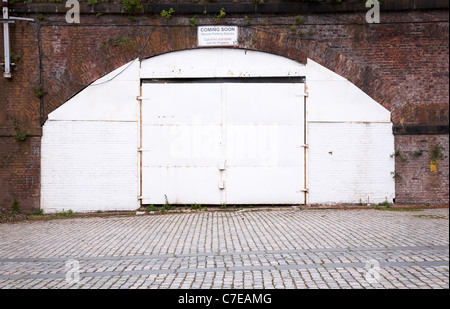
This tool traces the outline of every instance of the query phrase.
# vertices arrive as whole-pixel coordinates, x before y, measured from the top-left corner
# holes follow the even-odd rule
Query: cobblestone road
[[[274,211],[206,212],[126,217],[85,218],[0,224],[0,288],[148,288],[171,289],[179,288],[198,289],[249,289],[352,288],[449,288],[449,209],[429,209],[418,212],[397,212],[373,210],[286,210]],[[79,272],[79,282],[69,281],[76,279]]]

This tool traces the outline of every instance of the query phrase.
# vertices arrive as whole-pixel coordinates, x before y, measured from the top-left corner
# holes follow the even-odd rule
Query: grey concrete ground
[[[85,218],[0,224],[0,288],[137,288],[174,289],[178,288],[199,289],[237,289],[370,288],[449,288],[449,209],[429,209],[418,212],[400,212],[373,210],[293,210],[274,211],[206,212],[126,217]]]

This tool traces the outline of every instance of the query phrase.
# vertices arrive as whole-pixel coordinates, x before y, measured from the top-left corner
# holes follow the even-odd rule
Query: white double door
[[[305,202],[305,176],[304,95],[305,89],[303,83],[250,83],[226,82],[220,83],[207,81],[200,83],[143,83],[141,116],[142,134],[141,162],[142,204],[164,204],[166,197],[170,204],[301,204]]]

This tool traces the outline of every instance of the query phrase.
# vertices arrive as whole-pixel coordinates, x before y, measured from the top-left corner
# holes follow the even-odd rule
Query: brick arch
[[[310,39],[302,38],[285,33],[281,33],[253,27],[240,27],[240,39],[238,48],[252,50],[274,54],[305,64],[309,58],[336,73],[346,78],[388,110],[392,110],[392,104],[396,97],[395,87],[386,84],[375,70],[367,66],[362,66],[351,59],[335,51],[329,46]],[[144,59],[171,52],[192,49],[197,49],[196,28],[188,27],[149,27],[135,36],[134,41],[138,48],[115,48],[110,50],[109,60],[106,64],[100,55],[90,60],[84,59],[78,59],[89,63],[80,65],[72,64],[68,69],[68,74],[73,77],[65,80],[65,89],[64,94],[50,92],[51,98],[47,104],[46,115],[64,103],[69,98],[89,84],[117,68],[136,58],[137,52],[140,59]],[[50,71],[47,82],[51,84],[55,82]],[[394,111],[392,117],[394,123],[396,118]],[[78,78],[78,82],[73,81],[74,77]],[[98,54],[101,50],[97,47],[100,51],[91,51]]]

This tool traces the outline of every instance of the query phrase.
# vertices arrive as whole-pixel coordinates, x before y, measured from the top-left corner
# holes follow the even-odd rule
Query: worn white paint
[[[308,59],[306,67],[306,73],[307,87],[309,95],[308,100],[308,113],[307,115],[308,121],[339,122],[343,121],[350,122],[390,122],[390,112],[366,94],[345,78],[318,64],[310,59]]]
[[[226,146],[228,151],[226,159],[227,167],[225,180],[227,184],[226,195],[226,203],[231,204],[304,204],[305,196],[301,190],[305,188],[304,179],[304,150],[301,146],[304,142],[304,100],[305,86],[301,83],[287,83],[283,84],[227,84],[225,91],[226,95],[225,120],[227,127]]]
[[[391,174],[395,169],[395,161],[391,156],[394,151],[394,137],[392,133],[392,124],[390,120],[390,112],[375,101],[346,79],[309,59],[306,68],[306,82],[309,94],[307,104],[308,141],[309,145],[307,155],[308,161],[307,170],[308,204],[366,203],[378,203],[386,201],[392,202],[395,195],[395,182]]]
[[[394,169],[394,159],[389,156],[393,153],[394,139],[392,133],[392,126],[388,123],[374,123],[334,122],[330,123],[309,123],[308,173],[307,181],[309,190],[308,204],[363,203],[380,203],[386,201],[392,202],[395,195],[395,183],[391,173]]]
[[[85,212],[101,210],[132,210],[139,207],[137,199],[138,190],[137,147],[137,141],[136,137],[137,127],[137,122],[83,121],[47,121],[43,128],[41,166],[41,209],[46,213],[66,211],[70,209],[75,212]]]
[[[138,144],[138,102],[136,98],[139,94],[139,61],[136,60],[110,73],[86,88],[50,114],[43,128],[41,166],[41,209],[45,212],[58,212],[70,209],[77,212],[116,210],[132,210],[140,207],[137,198],[139,193]]]
[[[304,150],[300,145],[304,143],[304,105],[303,100],[304,84],[280,84],[261,83],[248,84],[214,83],[191,84],[192,83],[144,84],[142,109],[143,145],[142,153],[143,163],[142,201],[146,204],[164,204],[166,196],[170,203],[183,204],[199,203],[204,204],[299,204],[304,202],[304,176]]]
[[[246,77],[305,76],[305,66],[287,58],[260,52],[236,49],[207,48],[203,49],[190,50],[174,52],[154,57],[143,61],[141,67],[141,78],[191,78],[195,77],[202,78],[227,77]]]
[[[77,94],[60,107],[48,115],[48,121],[73,120],[94,121],[137,121],[139,117],[139,106],[136,97],[140,95],[139,82],[139,70],[140,62],[135,60],[117,69],[96,81]]]
[[[44,211],[52,212],[71,209],[75,211],[124,210],[136,209],[140,204],[138,198],[142,193],[144,202],[165,203],[164,193],[171,203],[208,203],[299,204],[304,202],[304,187],[308,188],[306,203],[375,203],[387,200],[391,202],[395,195],[395,185],[391,173],[394,169],[394,160],[389,156],[395,151],[389,112],[346,79],[310,60],[304,65],[285,58],[264,53],[234,49],[217,49],[213,48],[176,52],[155,57],[142,61],[136,60],[114,71],[86,88],[52,113],[44,126],[42,139],[41,206]],[[140,192],[139,133],[140,112],[138,99],[141,78],[174,78],[259,77],[305,76],[306,80],[307,104],[304,112],[304,88],[299,84],[144,84],[142,107],[142,157],[143,167],[142,184],[145,192]],[[306,184],[305,180],[304,136],[309,147],[306,151]],[[306,112],[306,127],[303,119]]]

